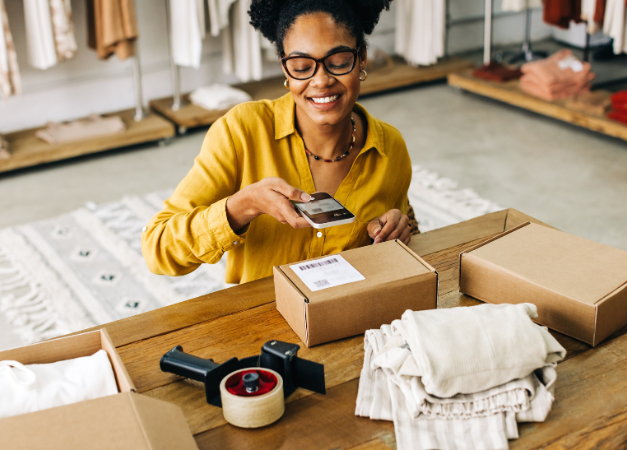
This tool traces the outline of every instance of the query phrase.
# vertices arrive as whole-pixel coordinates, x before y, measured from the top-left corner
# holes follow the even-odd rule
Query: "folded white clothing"
[[[420,377],[427,393],[444,398],[453,396],[459,393],[470,394],[490,389],[516,379],[525,377],[535,370],[564,359],[566,351],[545,328],[534,324],[531,319],[537,317],[537,310],[534,304],[500,305],[484,304],[478,306],[422,311],[406,311],[400,320],[393,321],[392,326],[395,335],[400,335],[408,345],[417,366],[415,375]]]
[[[207,110],[221,110],[228,109],[238,104],[252,100],[252,97],[247,93],[241,90],[228,85],[217,83],[195,89],[190,95],[190,100],[195,104]]]
[[[565,351],[550,334],[546,328],[531,323],[532,328],[524,331],[534,333],[539,329],[543,341],[545,357],[540,366],[527,368],[520,377],[508,379],[503,383],[483,390],[443,397],[427,392],[424,382],[427,364],[419,364],[415,358],[416,353],[424,358],[424,352],[416,352],[406,340],[406,336],[417,334],[416,328],[421,320],[415,320],[411,311],[407,311],[401,320],[382,326],[380,330],[370,330],[366,332],[364,365],[361,374],[355,414],[377,420],[394,420],[398,450],[444,449],[493,450],[508,449],[507,439],[518,438],[517,422],[540,422],[546,419],[554,400],[553,391],[556,378],[555,365],[565,356]],[[497,314],[493,308],[481,308],[495,304],[463,309],[474,309],[481,315]],[[483,377],[494,380],[490,370],[474,373],[477,378]],[[469,347],[465,350],[482,357],[485,349],[474,349]],[[463,341],[467,336],[453,334],[452,338]],[[534,313],[535,308],[513,310]],[[489,336],[491,331],[485,329],[481,332]],[[491,343],[492,350],[499,347]],[[530,316],[525,313],[526,321]],[[420,345],[414,341],[414,347]]]
[[[16,361],[0,361],[0,419],[13,416],[116,394],[118,391],[112,367],[107,354],[104,350],[100,350],[93,355],[46,364],[23,365]]]

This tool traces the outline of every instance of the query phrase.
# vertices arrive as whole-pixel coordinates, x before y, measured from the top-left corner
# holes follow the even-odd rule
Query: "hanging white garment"
[[[5,7],[4,0],[0,0],[0,94],[5,101],[11,95],[19,94],[21,89],[21,83],[16,53],[10,29]]]
[[[207,0],[210,24],[210,34],[215,37],[219,36],[220,32],[229,25],[229,12],[231,5],[237,0]]]
[[[104,350],[100,350],[93,355],[46,364],[23,365],[15,361],[0,361],[0,419],[13,416],[116,394],[118,390],[113,371],[108,355]]]
[[[594,22],[594,17],[596,5],[596,0],[581,0],[581,19],[587,22],[587,29],[588,33],[592,34],[600,30],[599,23]]]
[[[400,0],[397,5],[396,20],[395,49],[396,53],[404,57],[407,62],[412,65],[430,65],[436,63],[438,58],[444,55],[445,19],[445,0]]]
[[[251,80],[260,80],[262,77],[262,59],[261,34],[250,25],[250,18],[248,14],[248,10],[250,6],[250,0],[237,0],[230,13],[230,25],[225,30],[223,38],[223,65],[224,73],[229,74],[234,74],[243,82],[247,82]]]
[[[54,38],[57,56],[59,62],[71,59],[76,55],[77,45],[74,30],[74,26],[72,18],[71,0],[49,0]]]
[[[615,54],[627,53],[627,10],[624,0],[607,0],[604,21],[603,33],[605,34],[613,39],[613,49]]]
[[[202,41],[205,36],[205,17],[204,0],[170,0],[171,45],[174,62],[180,66],[199,68],[200,64],[202,52]]]
[[[542,0],[502,0],[502,10],[505,11],[516,12],[520,12],[524,11],[529,8],[542,8]],[[588,0],[581,0],[586,1]]]
[[[32,66],[38,69],[44,70],[56,65],[58,61],[53,31],[49,0],[24,0],[25,24],[29,61]]]

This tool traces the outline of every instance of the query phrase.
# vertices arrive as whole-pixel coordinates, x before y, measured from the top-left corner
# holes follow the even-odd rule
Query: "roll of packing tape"
[[[285,408],[282,377],[275,371],[263,368],[248,368],[236,371],[223,378],[220,384],[220,391],[224,418],[233,425],[244,428],[256,428],[268,425],[278,420],[283,415]]]

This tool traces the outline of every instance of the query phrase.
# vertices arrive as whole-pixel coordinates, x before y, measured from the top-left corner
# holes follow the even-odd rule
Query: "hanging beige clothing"
[[[67,123],[48,123],[46,127],[36,132],[37,137],[51,144],[56,144],[87,139],[105,135],[116,134],[124,131],[126,126],[120,117],[114,116],[105,118],[95,114],[86,118]]]
[[[49,0],[52,24],[52,28],[57,56],[59,62],[71,59],[76,55],[77,49],[77,44],[74,32],[74,26],[72,18],[71,0]]]
[[[97,51],[99,59],[108,59],[114,52],[122,61],[135,54],[134,45],[138,35],[135,10],[133,0],[87,0],[88,26],[88,46]]]
[[[45,70],[54,66],[58,63],[52,26],[51,11],[48,0],[24,0],[23,2],[25,21],[25,26],[29,65],[40,70]]]
[[[5,101],[11,95],[18,95],[21,91],[21,82],[17,58],[11,32],[9,26],[8,18],[5,7],[4,0],[0,0],[0,94]]]

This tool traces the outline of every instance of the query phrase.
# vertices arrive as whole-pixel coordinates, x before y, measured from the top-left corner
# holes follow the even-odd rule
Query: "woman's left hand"
[[[370,237],[374,240],[373,244],[398,239],[407,245],[411,239],[410,229],[408,216],[404,214],[398,209],[393,209],[373,220],[368,224],[367,229]]]

